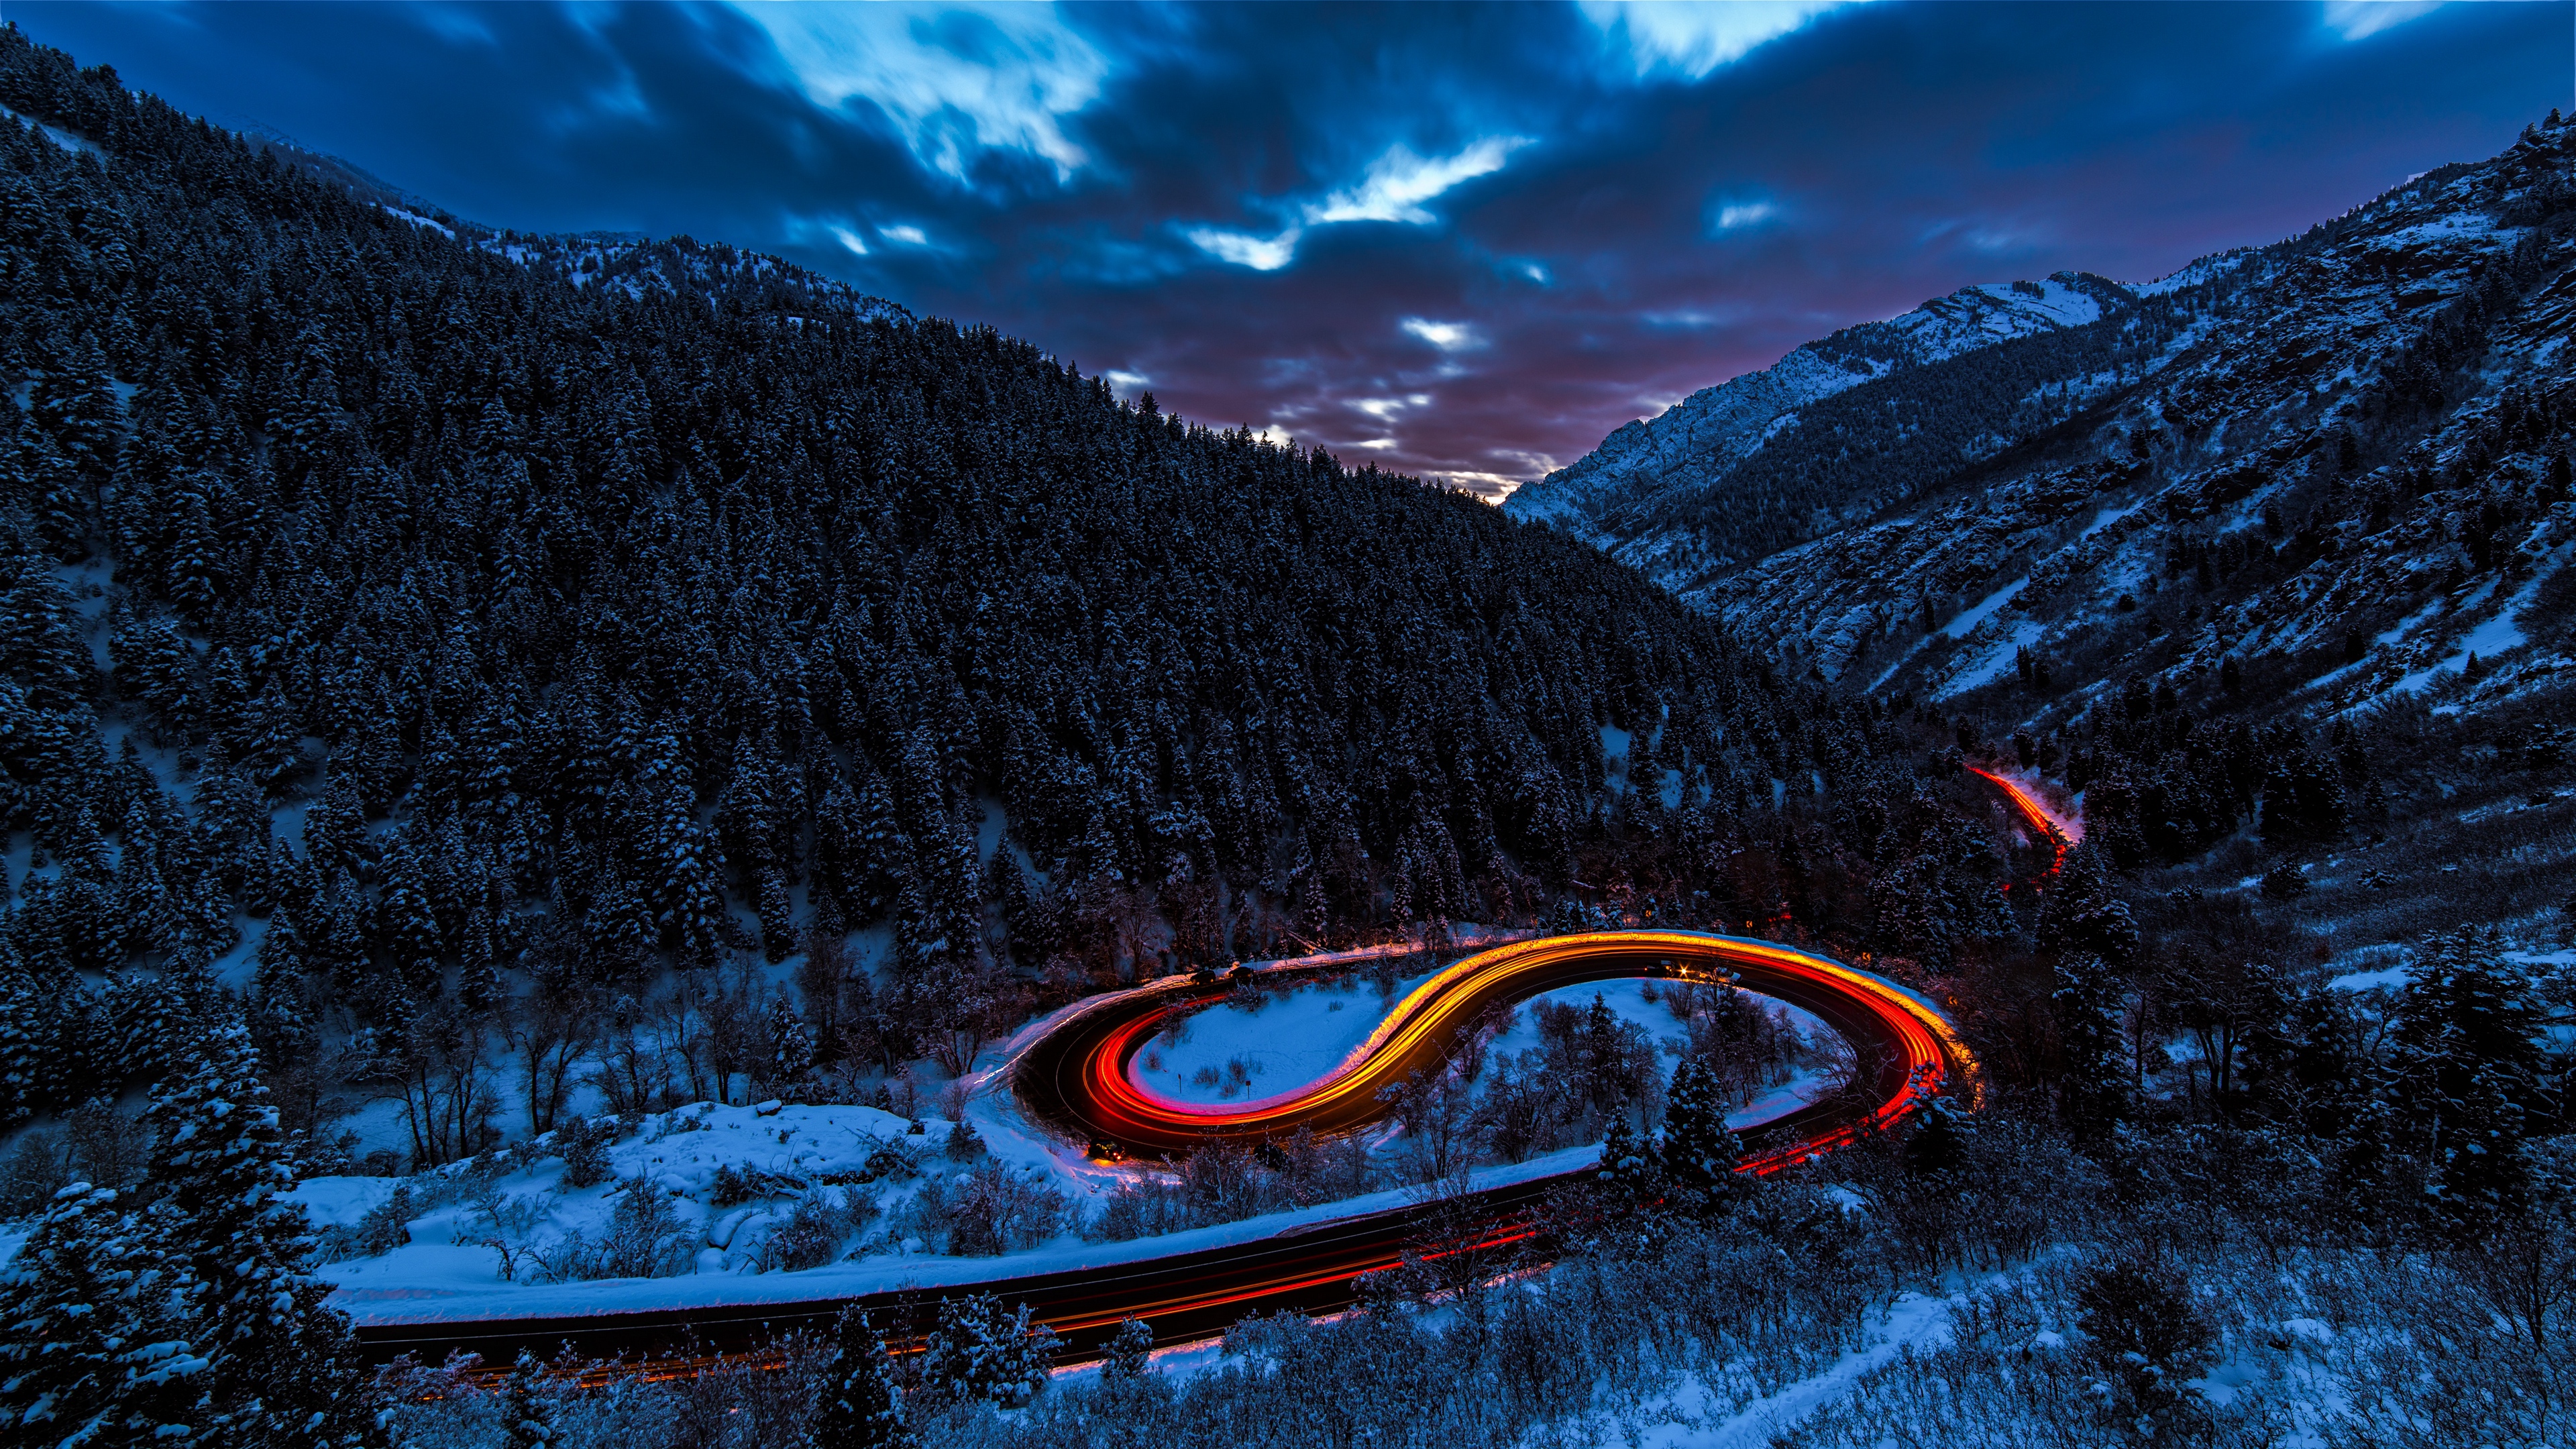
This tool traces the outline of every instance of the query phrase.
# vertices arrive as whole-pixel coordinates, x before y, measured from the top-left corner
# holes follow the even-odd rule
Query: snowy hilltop
[[[1514,493],[1503,505],[1508,514],[1553,525],[1624,556],[1622,545],[1642,539],[1654,553],[1650,521],[1667,509],[1710,497],[1745,461],[1801,427],[1800,410],[1864,384],[1901,376],[2009,341],[2046,336],[2124,315],[2136,304],[2136,293],[2092,274],[2060,272],[2049,279],[1967,287],[1890,320],[1861,324],[1799,347],[1773,366],[1697,392],[1654,419],[1630,422],[1609,435],[1593,454]]]

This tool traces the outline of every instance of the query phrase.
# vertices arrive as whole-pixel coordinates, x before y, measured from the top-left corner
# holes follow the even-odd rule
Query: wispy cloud
[[[884,112],[923,164],[962,180],[985,150],[1017,150],[1051,162],[1062,179],[1089,163],[1085,151],[1063,133],[1061,120],[1095,102],[1110,71],[1108,58],[1059,20],[1052,7],[1039,5],[881,3],[848,6],[737,0],[732,7],[764,31],[805,91],[826,108],[862,99]]]
[[[1483,137],[1452,156],[1425,158],[1401,144],[1392,147],[1370,165],[1361,182],[1306,208],[1303,217],[1310,224],[1377,221],[1425,225],[1438,219],[1422,205],[1468,180],[1501,170],[1513,152],[1531,143],[1531,138],[1516,136]]]
[[[1722,202],[1715,210],[1712,226],[1719,231],[1735,231],[1756,227],[1774,218],[1779,213],[1776,204],[1766,200]]]
[[[1306,227],[1365,222],[1429,225],[1440,219],[1424,205],[1469,180],[1501,170],[1513,152],[1531,143],[1531,137],[1497,136],[1480,139],[1453,155],[1425,158],[1399,143],[1380,155],[1358,183],[1298,209],[1299,222],[1267,237],[1206,226],[1184,233],[1194,245],[1223,261],[1267,272],[1289,265]]]
[[[1386,426],[1394,426],[1404,412],[1428,406],[1433,400],[1429,394],[1416,393],[1401,397],[1370,397],[1346,399],[1344,404],[1354,411],[1361,413]]]
[[[2357,41],[2430,13],[2440,7],[2441,0],[2328,0],[2323,7],[2322,24],[2346,41]]]
[[[1483,345],[1483,338],[1472,325],[1466,323],[1434,321],[1417,317],[1407,317],[1400,322],[1402,331],[1446,352],[1469,350]]]
[[[1193,228],[1184,234],[1197,247],[1220,260],[1259,271],[1276,271],[1293,260],[1300,229],[1293,227],[1269,238],[1211,228]]]
[[[1818,14],[1839,8],[1848,0],[1636,0],[1582,0],[1581,11],[1607,38],[1623,43],[1638,77],[1672,74],[1698,80],[1765,43],[1803,27]]]

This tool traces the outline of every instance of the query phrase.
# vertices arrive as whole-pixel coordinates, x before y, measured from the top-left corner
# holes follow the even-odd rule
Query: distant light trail
[[[1972,765],[1965,765],[1966,770],[1996,785],[2053,847],[2054,856],[2047,874],[2056,875],[2071,847],[2073,834],[2081,829],[2073,822],[2063,822],[2027,788],[2009,777]]]

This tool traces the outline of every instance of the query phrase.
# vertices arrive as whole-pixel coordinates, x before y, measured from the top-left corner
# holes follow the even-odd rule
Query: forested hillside
[[[837,963],[890,938],[880,966],[806,991],[825,1062],[952,1058],[1041,1004],[1169,968],[1456,920],[1530,920],[1570,891],[1735,922],[1761,915],[1868,934],[1867,869],[1822,822],[1820,792],[1887,767],[1888,728],[1777,685],[1707,624],[1631,571],[1461,495],[1166,416],[1020,341],[931,320],[728,248],[513,237],[398,210],[29,44],[0,31],[0,89],[30,124],[0,125],[7,511],[5,732],[11,860],[8,1112],[59,1108],[156,1074],[171,1032],[256,972],[251,1021],[274,1069],[350,1039],[396,1082],[511,1000],[634,990],[743,951]],[[1994,869],[1946,847],[1930,888],[1991,895]],[[484,1128],[463,1120],[416,1151],[470,1153]],[[1902,770],[1860,798],[1880,814],[1912,793]]]

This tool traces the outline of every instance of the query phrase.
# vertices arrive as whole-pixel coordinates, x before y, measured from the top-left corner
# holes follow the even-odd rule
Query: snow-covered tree
[[[951,1402],[990,1402],[1006,1407],[1022,1406],[1045,1389],[1058,1338],[1050,1328],[1031,1325],[1032,1309],[1025,1303],[1007,1311],[995,1294],[977,1294],[964,1299],[941,1301],[935,1330],[928,1337],[918,1370],[922,1384],[933,1397]]]
[[[156,1094],[147,1117],[159,1133],[146,1177],[156,1195],[148,1211],[149,1226],[176,1275],[184,1277],[191,1340],[210,1361],[201,1386],[229,1436],[242,1441],[341,1445],[373,1442],[377,1406],[345,1314],[324,1305],[331,1288],[307,1271],[314,1242],[302,1208],[287,1197],[295,1185],[293,1166],[246,1029],[228,1024],[209,1031]]]
[[[884,1341],[861,1309],[845,1308],[834,1321],[832,1351],[822,1370],[822,1387],[808,1432],[815,1449],[909,1449],[917,1440],[905,1419],[895,1363]]]
[[[1686,1057],[1675,1070],[1668,1092],[1659,1161],[1664,1177],[1677,1188],[1709,1199],[1731,1194],[1738,1184],[1735,1168],[1742,1155],[1742,1144],[1726,1122],[1726,1099],[1716,1073],[1699,1057]]]
[[[2099,956],[2075,950],[2060,958],[2050,1005],[2059,1053],[2057,1092],[2060,1118],[2079,1141],[2101,1141],[2128,1113],[2129,1073],[2119,1016],[2122,988],[2117,977]]]
[[[13,1273],[0,1287],[0,1423],[13,1426],[12,1442],[55,1446],[201,1442],[213,1427],[211,1326],[195,1311],[203,1290],[163,1236],[166,1218],[137,1210],[116,1191],[81,1182],[63,1189],[12,1260]]]

